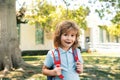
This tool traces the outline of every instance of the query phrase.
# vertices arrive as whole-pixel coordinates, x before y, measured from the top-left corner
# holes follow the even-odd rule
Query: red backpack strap
[[[58,49],[54,49],[58,52],[58,57],[55,57],[53,50],[52,52],[54,63],[56,67],[60,67],[61,64],[60,53]]]
[[[78,56],[77,49],[72,49],[72,51],[75,62],[78,62],[79,60]],[[77,73],[81,73],[80,72],[76,70]]]
[[[77,49],[72,49],[72,51],[75,62],[79,61],[78,56]]]
[[[58,56],[59,57],[55,57],[53,50],[52,52],[54,63],[56,67],[60,67],[61,63],[60,53],[58,49],[55,49],[56,52],[57,50]],[[65,78],[64,77],[62,74],[58,77],[61,79]]]

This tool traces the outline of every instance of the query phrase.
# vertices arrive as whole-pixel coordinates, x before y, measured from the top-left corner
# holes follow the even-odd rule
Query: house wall
[[[95,50],[99,52],[120,52],[120,43],[111,42],[107,42],[106,44],[106,34],[104,30],[103,32],[103,36],[102,34],[103,42],[101,42],[100,31],[99,27],[95,26],[97,27],[91,27],[86,30],[87,31],[82,30],[82,33],[80,37],[80,47],[81,45],[82,49],[86,49],[87,50],[89,48],[94,51]],[[49,50],[53,48],[53,43],[52,36],[54,36],[50,33],[44,33],[44,44],[36,44],[35,41],[35,27],[34,25],[22,24],[20,28],[21,29],[20,32],[20,48],[22,51],[29,50]],[[87,42],[86,38],[89,37],[89,41]],[[112,38],[110,41],[113,40]]]
[[[110,38],[110,40],[108,40],[107,32],[104,30],[103,29],[103,34],[100,38],[100,28],[99,27],[96,27],[92,28],[90,33],[92,38],[91,42],[92,40],[91,44],[93,49],[94,47],[94,50],[100,53],[120,53],[120,43],[115,42],[115,38],[114,40],[113,36],[109,36]],[[101,37],[103,39],[101,42]]]
[[[20,36],[20,48],[22,51],[27,50],[48,50],[52,48],[53,48],[53,44],[52,39],[48,39],[45,35],[47,34],[45,32],[44,37],[44,44],[36,44],[35,41],[35,26],[33,25],[26,24],[22,24],[20,28],[21,29]]]
[[[91,42],[90,32],[90,28],[88,28],[85,32],[84,36],[85,38],[84,45],[85,43],[85,49],[88,49],[89,47],[89,42]]]

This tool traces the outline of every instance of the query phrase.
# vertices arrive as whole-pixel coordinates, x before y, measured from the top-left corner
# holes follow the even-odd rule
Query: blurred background
[[[26,21],[26,23],[25,24],[19,23],[21,24],[19,28],[18,26],[20,46],[22,51],[29,50],[48,50],[52,48],[53,48],[52,36],[54,31],[55,25],[60,21],[66,19],[71,19],[77,22],[80,27],[81,32],[80,37],[80,47],[82,51],[88,51],[92,52],[96,51],[102,53],[102,52],[111,53],[111,52],[118,53],[120,52],[119,47],[120,49],[120,37],[119,14],[120,8],[119,10],[120,5],[119,0],[17,0],[16,3],[16,11],[18,11],[18,12],[23,9],[25,10],[23,14],[24,14],[24,17],[21,18],[21,21]]]

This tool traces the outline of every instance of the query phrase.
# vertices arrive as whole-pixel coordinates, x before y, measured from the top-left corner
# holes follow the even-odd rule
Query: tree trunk
[[[16,19],[15,1],[17,0],[0,0],[0,70],[6,70],[4,71],[8,70],[7,71],[12,69],[15,68],[19,68],[24,62],[21,56],[21,52],[19,46],[17,35]]]

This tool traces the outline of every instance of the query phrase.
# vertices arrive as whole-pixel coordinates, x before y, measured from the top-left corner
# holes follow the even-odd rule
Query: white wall
[[[36,45],[35,42],[35,26],[33,25],[23,24],[21,25],[21,29],[20,42],[20,47],[22,51],[25,50],[48,50],[53,48],[53,41],[49,39],[48,40],[45,35],[44,39],[45,41],[44,40],[44,44],[42,44]]]

